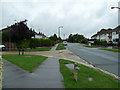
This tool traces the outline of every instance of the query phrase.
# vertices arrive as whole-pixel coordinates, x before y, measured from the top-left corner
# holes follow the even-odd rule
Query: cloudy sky
[[[58,34],[58,28],[59,26],[63,26],[63,28],[61,28],[61,35],[63,39],[65,34],[65,38],[70,34],[76,34],[74,33],[82,34],[86,37],[89,38],[98,31],[103,28],[115,28],[118,24],[118,10],[116,9],[111,9],[112,6],[118,6],[118,3],[120,0],[0,0],[0,29],[4,28],[8,25],[11,25],[15,23],[16,22],[21,21],[27,19],[28,21],[28,25],[29,27],[34,29],[38,32],[42,32],[48,36],[50,36],[54,34],[54,33]]]

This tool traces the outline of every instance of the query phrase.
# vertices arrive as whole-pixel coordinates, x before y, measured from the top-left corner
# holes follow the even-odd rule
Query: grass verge
[[[81,46],[92,48],[97,48],[97,46],[91,46],[87,45],[83,45]]]
[[[36,49],[28,49],[24,50],[27,52],[38,51],[48,51],[52,48],[38,48]]]
[[[105,50],[115,52],[120,52],[120,50],[118,49],[114,49],[104,48],[100,48],[100,50]]]
[[[56,49],[57,50],[61,50],[66,49],[66,46],[65,48],[63,44],[59,44]]]
[[[3,58],[14,64],[15,64],[23,69],[28,71],[31,72],[33,72],[44,60],[48,57],[43,56],[33,55],[23,55],[9,54],[5,54],[7,55],[2,55],[2,59]]]
[[[65,64],[69,64],[73,63],[72,61],[64,60],[65,59],[60,59],[60,70],[62,74],[63,75],[65,88],[118,88],[118,84],[120,84],[116,79],[111,76],[105,74],[101,72],[91,68],[85,66],[80,64],[78,65],[80,68],[78,71],[78,81],[76,82],[73,77],[73,71],[66,67]],[[94,79],[91,81],[88,80],[89,76],[90,77]]]

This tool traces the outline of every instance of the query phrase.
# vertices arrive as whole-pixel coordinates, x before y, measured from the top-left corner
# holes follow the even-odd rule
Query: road
[[[84,47],[82,45],[78,44],[68,43],[67,48],[67,49],[71,51],[76,55],[83,59],[89,63],[95,66],[107,71],[119,76],[120,76],[120,74],[118,72],[118,62],[120,63],[120,61],[118,61],[118,54],[117,52],[106,51],[104,50],[99,50],[98,48],[94,48]],[[119,68],[120,70],[120,67]]]

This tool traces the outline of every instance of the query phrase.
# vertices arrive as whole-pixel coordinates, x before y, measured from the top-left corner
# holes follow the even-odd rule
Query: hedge
[[[45,39],[41,38],[42,39],[37,38],[34,38],[30,39],[25,39],[21,41],[17,42],[17,47],[20,48],[33,48],[46,46],[47,47],[53,46],[55,44],[54,41],[53,41],[49,39]]]
[[[107,46],[107,41],[99,40],[95,40],[94,43],[96,45]]]

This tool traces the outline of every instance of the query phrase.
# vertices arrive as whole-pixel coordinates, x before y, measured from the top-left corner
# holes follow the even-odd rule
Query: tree
[[[9,38],[11,42],[17,42],[25,39],[29,39],[33,36],[35,36],[35,31],[31,30],[30,31],[26,23],[27,20],[25,20],[20,22],[13,24],[15,25],[10,25],[12,26],[5,28],[7,29],[2,30],[3,42],[5,41],[9,41]]]
[[[73,42],[73,36],[74,35],[70,34],[68,40],[68,42]]]
[[[2,33],[2,37],[1,35],[2,38],[2,41],[7,42],[9,41],[9,31],[11,30],[5,30],[0,33]]]
[[[58,39],[56,34],[55,34],[52,36],[48,38],[51,39],[51,40],[56,42],[56,44]]]
[[[77,43],[83,40],[84,39],[86,38],[82,35],[78,34],[73,34],[75,35],[70,34],[68,40],[70,42],[74,42],[72,43],[76,42]]]

